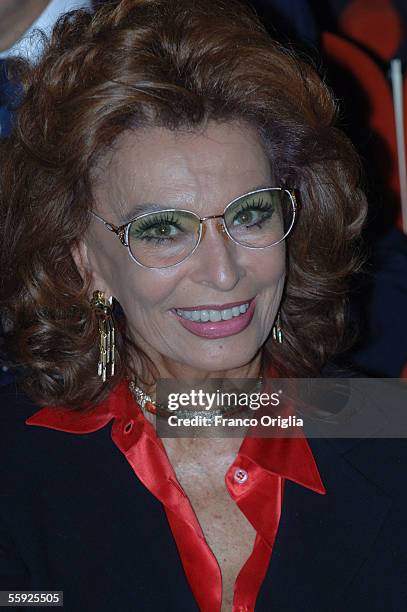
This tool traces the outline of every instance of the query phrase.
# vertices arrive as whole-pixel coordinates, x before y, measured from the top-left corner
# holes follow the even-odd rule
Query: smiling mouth
[[[219,305],[208,305],[198,308],[190,307],[183,309],[172,309],[176,314],[183,319],[199,323],[227,321],[236,318],[238,318],[245,314],[254,298],[244,302],[236,302],[231,304]]]

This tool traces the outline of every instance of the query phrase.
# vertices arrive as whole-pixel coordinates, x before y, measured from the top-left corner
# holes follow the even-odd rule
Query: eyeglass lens
[[[129,247],[134,258],[140,263],[148,267],[166,267],[177,264],[190,255],[199,241],[200,229],[200,221],[198,216],[191,212],[179,210],[169,210],[146,214],[131,223],[128,236]],[[291,229],[294,218],[294,206],[291,195],[287,190],[271,189],[256,192],[242,196],[228,206],[224,215],[225,226],[231,238],[243,246],[254,248],[262,248],[274,245],[283,239]]]

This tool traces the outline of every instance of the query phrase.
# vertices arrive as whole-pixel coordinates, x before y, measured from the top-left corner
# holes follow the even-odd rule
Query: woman
[[[321,610],[359,610],[366,597],[372,610],[401,602],[395,578],[380,590],[378,580],[396,558],[402,571],[401,548],[390,531],[398,517],[389,513],[389,500],[375,491],[360,465],[376,451],[369,448],[352,467],[333,443],[320,441],[311,448],[305,438],[160,438],[150,422],[161,409],[155,398],[157,380],[258,379],[262,376],[317,376],[343,342],[345,295],[349,275],[359,267],[358,239],[365,212],[365,199],[358,186],[358,163],[351,145],[333,125],[336,109],[332,97],[311,68],[272,41],[250,11],[233,2],[176,0],[126,0],[103,7],[93,16],[81,10],[60,20],[37,68],[19,66],[26,93],[12,135],[2,150],[2,305],[12,353],[24,372],[21,385],[26,397],[9,388],[2,396],[2,420],[6,441],[1,453],[1,590],[63,590],[66,610]]]

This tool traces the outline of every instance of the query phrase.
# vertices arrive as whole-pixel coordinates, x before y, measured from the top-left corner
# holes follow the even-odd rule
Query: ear
[[[112,295],[111,290],[109,289],[96,268],[91,263],[90,251],[88,246],[85,241],[81,240],[77,245],[71,248],[71,253],[77,267],[78,271],[84,282],[88,282],[90,279],[90,289],[91,293],[96,290],[103,291],[108,296]]]
[[[89,266],[87,245],[81,240],[80,243],[71,248],[71,253],[77,267],[78,271],[84,281],[88,277],[89,271]]]

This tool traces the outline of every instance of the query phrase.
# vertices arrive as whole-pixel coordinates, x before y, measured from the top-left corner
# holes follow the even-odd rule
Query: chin
[[[256,347],[249,351],[247,345],[243,351],[243,346],[241,350],[235,348],[232,350],[223,345],[218,352],[212,351],[206,354],[201,354],[192,356],[188,359],[183,358],[183,362],[188,365],[189,368],[192,368],[206,372],[219,372],[236,369],[244,366],[250,363],[256,355],[260,347]]]

